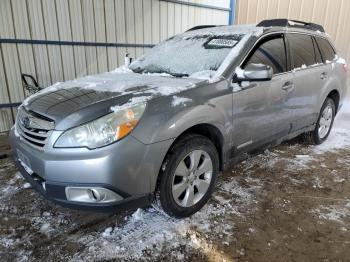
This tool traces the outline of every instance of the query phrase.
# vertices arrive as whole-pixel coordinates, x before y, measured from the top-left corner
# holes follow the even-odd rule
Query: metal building
[[[350,58],[350,47],[348,43],[350,32],[347,27],[350,22],[350,0],[345,0],[0,0],[0,132],[9,130],[13,123],[16,112],[15,106],[9,108],[9,104],[20,103],[26,95],[22,85],[21,73],[30,74],[37,78],[40,86],[47,86],[56,82],[68,80],[81,76],[112,70],[123,63],[125,53],[128,52],[133,58],[141,55],[153,45],[173,35],[196,25],[203,24],[255,23],[267,18],[287,18],[316,22],[324,25],[326,30],[331,36],[344,58]]]
[[[40,86],[47,86],[60,81],[64,81],[88,74],[94,74],[111,70],[122,64],[126,51],[134,58],[142,54],[155,44],[175,34],[199,24],[228,24],[230,17],[230,0],[104,0],[0,0],[0,132],[9,130],[13,123],[16,113],[15,104],[22,102],[26,95],[22,85],[21,73],[33,75],[37,79]]]
[[[236,24],[253,24],[265,19],[282,18],[287,18],[295,20],[310,21],[323,25],[327,33],[330,35],[342,57],[349,61],[350,57],[350,47],[349,43],[350,39],[350,32],[349,28],[350,22],[350,0],[237,0],[236,11]]]

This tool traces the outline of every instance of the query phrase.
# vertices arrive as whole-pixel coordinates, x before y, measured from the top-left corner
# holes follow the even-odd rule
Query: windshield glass
[[[203,71],[216,71],[220,66],[229,53],[244,36],[241,34],[221,35],[209,34],[207,35],[182,35],[173,37],[163,42],[156,46],[149,52],[136,60],[130,65],[130,69],[137,73],[167,73],[177,77],[188,76],[195,73]]]

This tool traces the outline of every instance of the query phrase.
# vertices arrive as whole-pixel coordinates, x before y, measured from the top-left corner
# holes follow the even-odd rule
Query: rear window
[[[332,61],[335,57],[336,54],[333,48],[329,42],[328,41],[328,40],[322,38],[316,37],[316,40],[320,49],[324,62],[328,61]]]
[[[291,55],[294,66],[294,68],[301,68],[305,66],[309,66],[315,64],[316,64],[316,56],[311,36],[307,35],[297,34],[288,34],[288,39],[290,47]]]

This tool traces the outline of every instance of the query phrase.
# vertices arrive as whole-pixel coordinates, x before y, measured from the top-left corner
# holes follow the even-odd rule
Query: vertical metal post
[[[233,25],[235,21],[235,14],[236,0],[230,0],[230,6],[229,21],[229,25]]]

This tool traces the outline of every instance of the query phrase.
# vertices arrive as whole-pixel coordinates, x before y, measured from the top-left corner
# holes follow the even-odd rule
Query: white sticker
[[[217,47],[231,47],[231,48],[235,46],[236,45],[238,41],[231,39],[227,39],[220,38],[216,39],[213,39],[207,43],[208,46]]]

